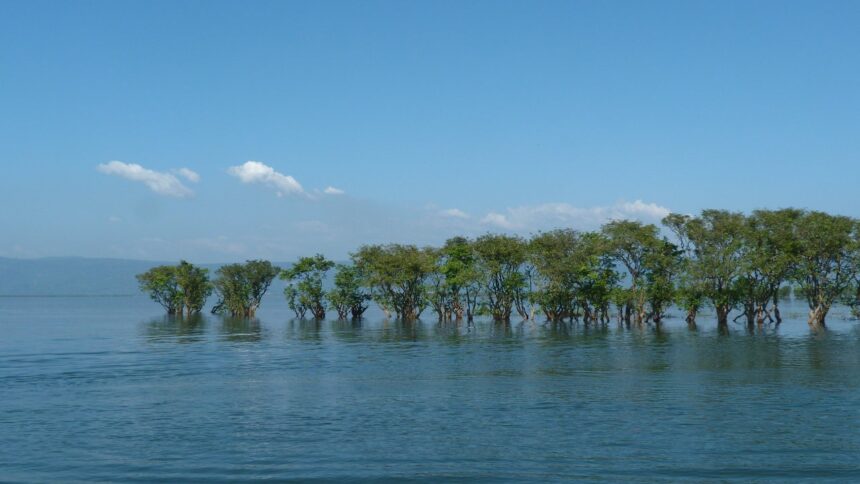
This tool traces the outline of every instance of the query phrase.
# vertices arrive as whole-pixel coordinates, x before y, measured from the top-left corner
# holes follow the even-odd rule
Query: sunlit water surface
[[[143,297],[85,298],[0,298],[0,481],[186,481],[301,480],[545,481],[578,479],[604,482],[713,481],[860,481],[860,326],[837,311],[826,334],[810,334],[799,305],[786,310],[790,317],[782,326],[749,333],[743,325],[733,325],[728,335],[717,334],[711,316],[703,315],[698,331],[690,331],[678,317],[668,320],[663,330],[645,329],[562,327],[516,322],[507,327],[480,320],[474,327],[437,324],[429,313],[423,322],[408,324],[386,321],[373,312],[363,323],[295,321],[279,296],[270,296],[255,322],[230,321],[211,316],[185,323],[160,318],[160,308]]]

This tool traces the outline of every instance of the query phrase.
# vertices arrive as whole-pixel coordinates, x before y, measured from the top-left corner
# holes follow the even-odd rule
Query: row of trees
[[[189,314],[200,310],[213,288],[220,298],[214,310],[236,316],[252,317],[272,280],[278,275],[287,282],[285,294],[290,308],[300,317],[324,318],[328,310],[335,310],[340,318],[360,318],[372,300],[387,314],[406,320],[417,319],[429,308],[443,321],[471,320],[481,313],[501,322],[515,318],[607,324],[612,317],[629,324],[659,324],[673,304],[681,308],[692,326],[703,307],[714,307],[719,327],[727,327],[732,310],[749,325],[782,322],[778,302],[792,288],[809,302],[809,325],[822,328],[833,304],[844,302],[860,313],[860,222],[851,218],[795,209],[772,210],[758,210],[749,215],[721,210],[705,210],[698,216],[671,214],[664,219],[665,236],[657,226],[633,221],[612,221],[593,233],[563,229],[541,232],[528,239],[511,235],[489,234],[473,239],[455,236],[436,248],[397,244],[363,246],[351,255],[350,264],[336,264],[321,255],[300,258],[292,267],[283,271],[262,260],[221,267],[210,285],[205,271],[182,261],[179,266],[161,266],[139,276],[143,288],[171,314]],[[325,291],[327,273],[335,271],[333,287]]]
[[[163,306],[169,315],[189,316],[201,312],[206,301],[213,291],[218,294],[218,300],[212,310],[213,313],[229,315],[233,317],[253,317],[273,280],[282,271],[267,261],[254,260],[241,264],[231,264],[223,266],[216,271],[216,279],[209,281],[208,269],[197,267],[183,260],[176,266],[159,266],[136,276],[142,291],[147,292],[153,300]]]

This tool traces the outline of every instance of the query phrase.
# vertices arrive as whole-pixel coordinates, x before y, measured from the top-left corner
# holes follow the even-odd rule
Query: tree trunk
[[[773,308],[774,316],[776,320],[776,325],[777,325],[781,324],[782,320],[779,309],[779,298],[777,293],[773,298]]]
[[[747,325],[750,329],[754,328],[755,324],[755,313],[754,304],[750,303],[745,305],[745,314],[747,321]]]
[[[827,314],[829,310],[828,306],[823,304],[819,304],[810,310],[809,315],[808,322],[809,326],[813,329],[826,329],[825,319]]]
[[[730,311],[730,307],[719,305],[716,308],[718,324],[719,329],[728,328],[728,316]]]

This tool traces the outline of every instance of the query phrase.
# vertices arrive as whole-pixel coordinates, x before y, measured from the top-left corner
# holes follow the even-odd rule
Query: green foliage
[[[527,259],[527,244],[522,238],[514,236],[487,234],[478,238],[473,245],[477,259],[477,266],[484,291],[486,310],[496,321],[509,321],[515,305],[522,302],[526,295],[527,277],[522,269]]]
[[[576,310],[579,269],[583,265],[580,235],[571,229],[559,229],[554,231],[540,233],[532,238],[529,245],[529,257],[535,269],[535,288],[532,294],[532,299],[541,309],[549,321],[560,321],[567,318],[573,318]]]
[[[309,310],[315,319],[324,319],[326,314],[325,293],[323,289],[323,280],[327,272],[334,266],[333,262],[328,260],[320,254],[310,257],[302,257],[290,268],[283,271],[280,278],[289,282],[288,286],[284,290],[289,306],[299,318],[303,318]]]
[[[208,280],[208,270],[197,267],[185,261],[181,261],[178,266],[159,266],[136,276],[142,291],[149,293],[150,297],[164,307],[168,314],[189,316],[200,312],[212,291],[212,287]]]
[[[480,288],[481,275],[477,266],[477,256],[471,241],[463,237],[455,237],[446,241],[444,246],[436,251],[436,265],[434,273],[430,277],[430,283],[428,287],[428,297],[440,320],[460,320],[465,316],[469,322],[473,319],[477,305]]]
[[[335,265],[320,254],[302,258],[282,273],[268,261],[253,261],[221,267],[213,284],[208,283],[207,271],[183,261],[177,266],[159,266],[137,276],[140,287],[171,314],[192,314],[200,311],[214,287],[220,298],[213,311],[251,318],[274,277],[279,274],[288,284],[284,295],[299,318],[309,312],[320,320],[331,307],[340,318],[361,317],[371,299],[385,312],[406,320],[417,319],[426,307],[432,307],[441,321],[471,320],[476,313],[488,314],[498,321],[509,321],[514,311],[524,319],[533,319],[537,309],[550,321],[609,322],[612,305],[618,310],[619,320],[660,323],[672,302],[685,311],[687,321],[692,324],[705,304],[715,307],[719,326],[726,326],[730,311],[740,308],[748,323],[780,322],[779,302],[791,293],[807,300],[810,309],[809,324],[822,327],[832,304],[845,303],[860,317],[860,222],[851,218],[789,208],[778,210],[756,210],[749,215],[719,210],[705,210],[698,216],[669,214],[662,223],[674,236],[674,243],[661,236],[657,227],[633,221],[612,221],[596,232],[578,232],[568,229],[541,232],[526,240],[518,236],[489,234],[474,239],[452,237],[439,249],[397,244],[364,246],[351,255],[352,265],[338,265],[331,291],[323,291],[324,277]]]
[[[360,274],[365,287],[369,288],[373,299],[386,313],[394,312],[398,318],[406,320],[416,320],[428,304],[425,283],[435,267],[436,255],[434,250],[427,248],[421,249],[412,245],[391,244],[362,246],[351,258]]]
[[[577,318],[580,314],[585,322],[608,320],[609,305],[619,294],[616,286],[618,279],[609,251],[608,241],[603,235],[595,233],[579,233],[569,229],[561,229],[540,233],[532,238],[529,245],[529,257],[534,269],[534,288],[531,298],[541,309],[549,321],[558,321]]]
[[[812,211],[804,214],[799,220],[797,228],[797,254],[794,280],[800,287],[810,309],[809,322],[811,326],[819,327],[824,326],[826,316],[832,306],[856,280],[860,261],[858,257],[858,222],[848,217],[831,215]]]
[[[175,267],[171,266],[157,266],[142,274],[136,275],[141,291],[149,293],[151,299],[159,304],[171,315],[178,313],[180,302],[180,290],[175,275]]]
[[[180,303],[183,308],[186,315],[195,314],[201,312],[206,301],[213,291],[213,286],[209,283],[208,274],[208,269],[197,267],[183,260],[175,269],[176,280],[180,290]]]
[[[602,232],[608,240],[608,249],[613,258],[626,268],[630,284],[627,289],[619,294],[627,297],[622,304],[624,311],[624,319],[629,323],[632,316],[640,324],[650,319],[657,321],[661,319],[666,308],[674,296],[674,277],[677,271],[680,254],[677,248],[659,235],[659,230],[656,226],[635,221],[620,220],[611,222],[602,226]]]
[[[654,245],[645,257],[645,265],[647,269],[644,280],[645,295],[648,306],[648,312],[646,318],[658,322],[662,321],[666,311],[675,299],[677,277],[682,267],[681,251],[673,244],[664,239],[654,241]]]
[[[249,318],[254,316],[262,300],[272,281],[279,273],[280,269],[272,265],[270,261],[253,260],[240,264],[231,264],[223,266],[216,271],[216,279],[212,282],[219,297],[219,301],[212,310],[213,313],[227,314],[233,317]]]
[[[363,284],[359,272],[355,266],[349,265],[337,265],[334,281],[334,288],[327,294],[327,298],[332,307],[335,309],[340,319],[345,319],[349,314],[353,319],[361,318],[368,307],[366,303],[371,300],[371,296],[363,290]]]
[[[664,224],[678,236],[682,250],[686,251],[689,258],[686,265],[688,283],[716,308],[719,325],[726,326],[729,312],[737,305],[740,299],[738,288],[738,281],[742,274],[748,247],[745,243],[746,220],[743,214],[719,210],[704,210],[700,217],[692,217],[675,214],[671,214],[664,219]]]
[[[772,319],[769,306],[772,306],[777,322],[781,320],[778,312],[780,287],[786,283],[795,268],[798,255],[798,238],[797,234],[798,224],[803,214],[802,210],[792,209],[783,209],[778,211],[757,210],[747,219],[744,233],[746,252],[741,275],[737,283],[737,291],[749,324],[764,322],[765,318]]]

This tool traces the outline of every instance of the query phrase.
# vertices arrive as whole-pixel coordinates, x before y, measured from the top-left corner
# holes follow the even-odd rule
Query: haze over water
[[[176,322],[160,316],[160,308],[144,297],[42,298],[0,298],[0,481],[239,481],[256,479],[299,480],[499,480],[540,482],[569,479],[636,482],[717,481],[852,481],[860,479],[860,327],[837,309],[824,333],[809,332],[801,305],[787,307],[784,325],[749,334],[743,325],[731,325],[730,335],[718,335],[712,313],[700,316],[698,331],[689,331],[680,316],[667,320],[664,329],[623,329],[613,321],[607,328],[518,323],[507,326],[481,320],[475,326],[439,324],[429,312],[417,323],[386,321],[374,310],[362,323],[295,321],[279,293],[268,295],[256,322],[233,321],[207,315],[193,322]]]

